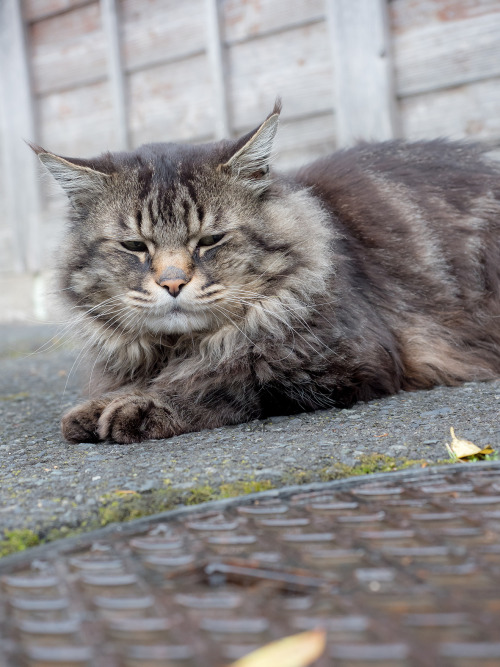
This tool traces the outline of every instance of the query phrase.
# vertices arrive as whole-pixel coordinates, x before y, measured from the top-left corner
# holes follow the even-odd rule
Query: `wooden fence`
[[[0,0],[0,276],[44,270],[49,264],[62,224],[60,201],[41,195],[41,172],[22,139],[31,139],[58,153],[84,157],[107,150],[130,148],[149,141],[208,141],[245,132],[259,122],[272,107],[276,94],[282,95],[284,108],[277,146],[279,167],[295,166],[360,138],[383,139],[399,136],[414,138],[442,136],[500,139],[500,0]]]

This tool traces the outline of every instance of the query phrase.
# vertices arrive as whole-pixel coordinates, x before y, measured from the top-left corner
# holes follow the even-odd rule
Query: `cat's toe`
[[[152,398],[145,396],[128,395],[116,399],[106,407],[99,420],[98,431],[101,440],[112,440],[119,443],[128,444],[145,440],[169,437],[174,434],[172,429],[170,416],[168,411],[164,406],[160,405]]]
[[[100,439],[98,432],[98,422],[106,403],[99,400],[93,400],[87,402],[72,409],[64,415],[61,421],[61,428],[63,436],[69,443],[90,442],[98,442]]]

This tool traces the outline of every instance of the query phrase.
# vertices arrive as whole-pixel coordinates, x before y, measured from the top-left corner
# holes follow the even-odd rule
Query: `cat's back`
[[[372,314],[367,319],[368,339],[379,325],[380,340],[384,331],[390,331],[395,340],[404,372],[403,387],[412,389],[471,379],[488,379],[499,374],[500,318],[500,166],[485,156],[481,147],[473,144],[437,140],[411,143],[393,141],[376,144],[365,143],[320,159],[297,172],[294,177],[298,184],[308,187],[330,213],[330,222],[339,232],[337,249],[343,267],[334,280],[342,282],[343,293],[356,296],[357,301],[344,300],[347,308],[358,308],[359,300]]]
[[[401,250],[418,261],[422,244],[436,253],[444,253],[452,264],[467,263],[478,258],[476,251],[474,259],[469,252],[471,247],[492,245],[500,251],[500,164],[487,158],[482,145],[438,139],[411,143],[398,140],[379,143],[364,143],[319,159],[295,173],[293,177],[298,184],[308,186],[312,194],[316,195],[332,214],[332,219],[343,234],[359,242],[368,253],[380,251],[378,259],[383,263],[386,257],[390,263],[395,261],[395,255],[391,256],[390,249]]]
[[[387,200],[392,194],[405,192],[412,200],[425,204],[434,197],[442,198],[459,209],[476,197],[489,195],[500,199],[500,165],[484,156],[485,150],[480,144],[437,139],[430,141],[406,142],[401,140],[373,143],[362,142],[355,146],[321,158],[297,171],[293,176],[296,182],[311,187],[314,193],[326,200],[337,209],[354,200],[365,206]]]

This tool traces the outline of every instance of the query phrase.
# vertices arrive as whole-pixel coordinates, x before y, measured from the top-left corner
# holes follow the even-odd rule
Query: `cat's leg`
[[[148,439],[159,439],[203,429],[244,422],[259,415],[260,409],[258,394],[250,384],[241,383],[237,389],[219,387],[214,390],[212,378],[211,391],[202,392],[199,387],[191,392],[172,386],[169,391],[159,390],[152,387],[150,391],[118,395],[107,405],[100,416],[97,431],[100,440],[110,440],[121,443],[139,442]]]
[[[170,397],[163,392],[142,392],[138,390],[133,390],[127,393],[116,393],[90,400],[73,408],[62,417],[61,425],[64,438],[71,443],[104,441],[108,440],[120,443],[140,442],[147,439],[155,439],[168,438],[182,433],[242,422],[258,415],[257,401],[247,400],[239,406],[237,401],[223,399],[214,402],[211,397],[210,406],[199,402],[199,395],[193,396],[185,395],[181,398],[177,395]]]

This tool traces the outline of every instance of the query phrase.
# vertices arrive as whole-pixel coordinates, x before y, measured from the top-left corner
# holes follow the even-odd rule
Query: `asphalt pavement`
[[[125,502],[131,517],[180,504],[293,484],[328,480],[357,471],[413,464],[418,466],[448,458],[445,443],[450,441],[450,427],[454,427],[457,436],[500,450],[500,381],[466,384],[456,388],[440,387],[427,391],[401,394],[381,400],[359,404],[349,410],[334,409],[278,418],[182,435],[170,439],[125,445],[107,443],[70,445],[61,438],[59,423],[61,414],[79,400],[79,369],[85,362],[76,348],[50,325],[0,325],[0,541],[2,531],[28,528],[41,536],[63,536],[74,529],[92,528],[120,517],[120,508]]]

